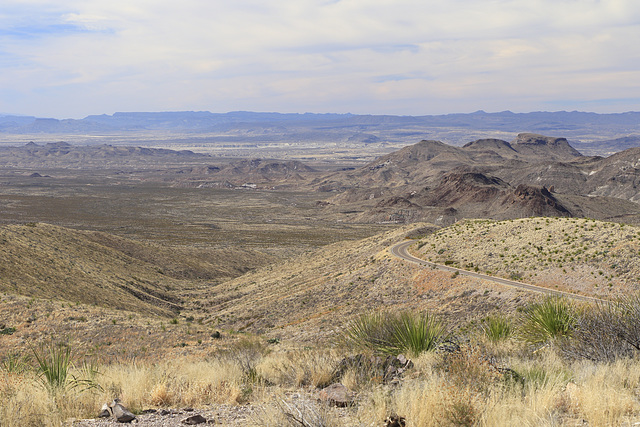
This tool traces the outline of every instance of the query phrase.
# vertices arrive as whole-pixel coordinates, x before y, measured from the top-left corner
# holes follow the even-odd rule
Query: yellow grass
[[[334,426],[377,426],[392,412],[405,417],[409,426],[471,425],[490,426],[574,425],[585,420],[592,426],[632,425],[640,420],[640,404],[637,397],[640,389],[640,362],[636,360],[621,360],[614,363],[566,362],[549,349],[534,354],[501,358],[501,364],[511,367],[525,378],[524,383],[503,380],[472,351],[460,361],[445,363],[443,354],[426,354],[414,360],[415,366],[396,387],[373,380],[368,382],[346,377],[342,383],[358,391],[358,406],[344,410],[326,407],[315,400],[315,390],[326,385],[340,357],[336,351],[309,349],[290,349],[263,354],[256,363],[257,378],[248,378],[241,365],[226,356],[203,360],[180,358],[157,364],[143,362],[101,366],[98,378],[101,390],[80,392],[69,391],[55,395],[46,390],[31,371],[19,374],[0,371],[0,417],[3,427],[44,425],[57,426],[72,418],[95,417],[102,404],[118,396],[135,413],[147,408],[203,407],[207,405],[251,403],[256,408],[253,425],[266,425],[288,419],[287,412],[301,410],[311,411]],[[290,395],[300,396],[292,401]]]

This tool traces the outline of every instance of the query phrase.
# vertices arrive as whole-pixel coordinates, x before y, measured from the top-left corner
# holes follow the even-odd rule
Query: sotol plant
[[[90,374],[88,378],[79,378],[72,374],[73,366],[71,359],[71,346],[66,343],[60,343],[52,342],[47,345],[43,345],[38,349],[34,348],[33,353],[36,364],[36,370],[43,385],[53,394],[79,388],[82,391],[90,389],[100,389],[100,385],[93,379],[97,373],[92,367],[88,369],[86,364],[84,370],[86,374]]]
[[[432,315],[426,312],[422,313],[415,313],[407,311],[399,313],[379,312],[361,314],[347,326],[344,336],[346,343],[361,349],[369,350],[377,353],[392,354],[406,353],[413,355],[432,350],[444,339],[446,332],[444,324]]]
[[[524,340],[536,344],[543,343],[556,338],[565,337],[569,335],[576,322],[577,316],[577,311],[575,307],[564,298],[558,297],[547,297],[543,301],[532,304],[526,311],[523,325],[521,330],[521,334]]]
[[[497,315],[493,315],[484,319],[481,328],[485,335],[490,341],[495,343],[511,337],[513,334],[513,329],[510,319]]]

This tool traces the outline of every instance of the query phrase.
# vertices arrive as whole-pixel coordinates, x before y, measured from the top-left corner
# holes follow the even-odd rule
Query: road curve
[[[409,262],[424,266],[433,268],[445,271],[456,272],[460,274],[497,283],[504,285],[535,292],[553,295],[562,296],[577,300],[591,302],[607,302],[600,299],[542,287],[511,280],[487,275],[471,271],[460,269],[453,267],[434,263],[426,261],[409,254],[408,249],[415,242],[412,240],[406,240],[392,246],[389,250],[392,255]]]

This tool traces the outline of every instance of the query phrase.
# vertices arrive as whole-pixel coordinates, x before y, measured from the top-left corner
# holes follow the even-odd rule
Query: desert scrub
[[[262,359],[271,351],[259,337],[247,336],[242,338],[225,350],[218,352],[215,356],[219,359],[237,364],[243,372],[244,382],[247,386],[248,391],[252,385],[260,383],[264,381],[257,368]]]
[[[510,319],[499,315],[491,315],[484,319],[481,324],[481,329],[483,333],[491,342],[496,343],[508,339],[513,335],[514,329]]]
[[[256,368],[258,375],[268,383],[276,385],[300,387],[309,385],[320,388],[330,385],[333,379],[334,367],[340,360],[335,351],[311,349],[295,349],[270,353],[259,361]]]
[[[620,298],[615,301],[596,304],[577,317],[574,329],[570,338],[561,342],[560,349],[565,356],[576,359],[587,359],[595,361],[612,362],[618,359],[634,357],[640,352],[640,294],[636,294]]]
[[[597,221],[561,219],[524,218],[511,221],[486,222],[467,220],[461,225],[453,225],[440,231],[437,240],[435,235],[424,237],[421,241],[423,245],[417,250],[418,256],[441,264],[453,258],[446,254],[454,254],[461,260],[473,261],[473,265],[481,271],[491,271],[502,277],[518,280],[528,280],[543,286],[561,284],[565,289],[611,296],[611,292],[621,292],[634,287],[637,282],[636,273],[640,267],[640,258],[636,257],[640,249],[640,242],[637,237],[638,227]],[[568,277],[566,271],[573,271]]]
[[[446,329],[444,323],[428,312],[416,313],[407,311],[399,313],[380,312],[365,313],[354,319],[347,325],[344,334],[344,340],[347,344],[359,349],[372,351],[376,353],[397,355],[404,352],[412,357],[434,349],[446,337]]]
[[[566,299],[561,297],[548,297],[541,301],[531,304],[525,311],[523,322],[520,332],[521,337],[526,341],[533,344],[541,344],[557,338],[567,337],[576,323],[577,313],[576,307]]]

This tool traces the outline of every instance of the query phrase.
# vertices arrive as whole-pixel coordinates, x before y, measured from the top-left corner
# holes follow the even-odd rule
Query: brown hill
[[[467,144],[462,147],[465,151],[474,153],[474,158],[480,161],[488,163],[501,161],[505,159],[515,159],[519,157],[519,153],[515,150],[513,146],[507,142],[499,139],[481,139],[467,143]]]
[[[131,166],[138,166],[147,167],[151,164],[169,164],[207,161],[210,156],[186,150],[177,151],[168,149],[125,146],[116,146],[104,144],[80,146],[60,141],[41,145],[32,142],[20,147],[6,147],[0,148],[0,166],[35,168],[62,168],[85,169]]]
[[[562,218],[523,218],[507,221],[465,220],[421,239],[418,252],[419,257],[441,263],[447,262],[461,268],[476,269],[506,278],[514,278],[529,283],[602,298],[607,298],[636,292],[640,286],[637,279],[640,262],[637,254],[640,249],[640,227],[586,219]]]
[[[579,152],[570,146],[566,138],[560,138],[548,137],[536,134],[526,133],[522,133],[510,144],[516,151],[529,160],[536,157],[546,161],[552,160],[559,161],[569,161],[581,156]]]
[[[545,215],[551,216],[584,215],[607,220],[624,216],[626,221],[640,221],[640,206],[626,202],[640,200],[639,149],[632,149],[605,159],[597,157],[584,157],[570,145],[566,139],[527,133],[522,133],[511,143],[497,139],[483,139],[471,142],[460,148],[449,146],[437,141],[424,141],[385,156],[357,170],[337,173],[313,182],[316,189],[335,193],[328,201],[327,211],[340,212],[348,220],[405,222],[423,220],[446,224],[461,218],[481,217],[498,219]]]
[[[177,250],[138,243],[100,233],[75,231],[61,227],[40,223],[24,225],[10,225],[0,228],[0,291],[32,297],[65,300],[75,303],[93,304],[143,313],[170,316],[182,307],[182,291],[197,286],[197,282],[187,282],[181,278],[227,278],[237,276],[261,260],[257,255],[254,262],[247,251],[238,261],[215,264],[222,259],[222,254],[218,254],[218,260],[194,257],[184,249]],[[230,252],[229,259],[243,251]],[[247,261],[246,266],[241,265],[243,259]]]
[[[587,177],[586,186],[590,195],[604,196],[624,199],[636,202],[640,202],[640,148],[630,148],[630,149],[617,153],[593,163],[584,168],[584,172]]]
[[[568,216],[572,214],[544,187],[534,187],[521,184],[514,188],[500,179],[479,173],[461,173],[457,172],[446,175],[437,187],[431,190],[416,194],[412,199],[418,203],[427,206],[449,207],[454,209],[458,217],[468,217],[479,212],[481,217],[495,217],[510,218],[540,216]]]

